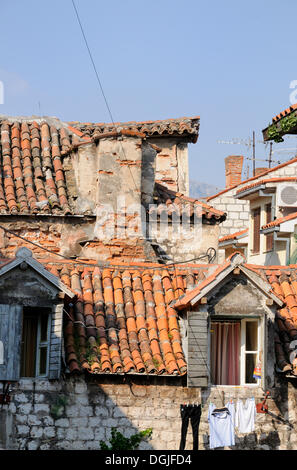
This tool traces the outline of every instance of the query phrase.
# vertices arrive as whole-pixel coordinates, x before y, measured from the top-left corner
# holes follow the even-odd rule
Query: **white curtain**
[[[213,383],[219,385],[240,385],[240,322],[213,322],[211,325],[211,370]]]

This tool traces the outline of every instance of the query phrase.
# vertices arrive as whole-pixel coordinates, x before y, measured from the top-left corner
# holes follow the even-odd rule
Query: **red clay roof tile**
[[[272,172],[280,169],[291,164],[293,164],[297,162],[297,157],[296,157],[267,170],[259,175],[255,176],[252,177],[242,181],[230,187],[224,189],[213,195],[206,198],[207,201],[211,201],[211,200],[220,196],[229,191],[232,191],[240,186],[249,182],[252,181],[258,180],[264,176],[268,175]]]
[[[127,122],[105,123],[92,123],[70,122],[69,125],[74,132],[75,128],[81,137],[90,137],[94,138],[99,137],[103,134],[115,132],[115,125],[116,127],[116,132],[123,131],[137,133],[139,133],[147,137],[156,136],[182,136],[193,142],[197,142],[199,132],[200,116],[195,116],[193,117],[183,117],[176,119],[170,119],[151,121],[142,121],[138,122],[134,121]]]
[[[2,165],[4,178],[0,177],[0,213],[48,213],[71,214],[71,209],[67,194],[66,182],[62,159],[64,154],[70,150],[75,142],[73,133],[80,135],[78,129],[73,129],[57,120],[57,126],[50,124],[43,119],[37,122],[30,118],[26,119],[0,121],[0,165]],[[86,138],[81,135],[81,141],[85,142]]]
[[[297,211],[286,216],[278,218],[271,222],[261,227],[262,229],[263,230],[274,227],[278,226],[288,221],[292,220],[297,219]]]

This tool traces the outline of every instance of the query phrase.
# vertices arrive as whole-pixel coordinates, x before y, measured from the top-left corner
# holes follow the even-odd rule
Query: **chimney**
[[[242,156],[232,155],[225,158],[225,170],[226,184],[226,188],[228,188],[241,182],[241,177],[244,157]]]

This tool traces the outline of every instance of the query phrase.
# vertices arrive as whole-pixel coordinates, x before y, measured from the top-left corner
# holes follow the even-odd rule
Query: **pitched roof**
[[[248,233],[249,229],[247,227],[246,229],[239,231],[235,232],[231,234],[226,235],[220,238],[219,239],[219,243],[222,243],[230,241],[231,242],[240,238],[241,238],[245,237]]]
[[[240,268],[261,290],[277,304],[275,343],[276,360],[280,371],[297,374],[297,361],[290,361],[290,342],[297,338],[297,265],[287,266],[261,266],[248,264],[240,253],[235,253],[219,265],[181,265],[176,268],[144,263],[140,266],[132,266],[128,263],[101,269],[97,266],[81,265],[71,260],[62,264],[51,260],[44,260],[45,267],[53,274],[59,277],[63,283],[76,294],[76,301],[68,305],[64,331],[65,341],[66,362],[71,373],[86,371],[97,374],[104,373],[137,373],[153,375],[184,375],[187,370],[177,312],[204,295],[214,287],[236,267]]]
[[[193,117],[184,117],[173,119],[142,121],[134,121],[110,123],[83,123],[75,121],[68,123],[72,126],[77,129],[85,135],[94,138],[108,132],[114,131],[115,127],[119,131],[123,129],[142,133],[148,137],[156,137],[181,136],[194,143],[197,141],[199,132],[200,116],[195,116]]]
[[[123,134],[131,136],[136,135],[143,137],[150,136],[157,136],[180,135],[192,141],[198,138],[199,126],[199,117],[140,122],[117,123],[116,127],[112,124],[99,124],[65,123],[56,118],[50,117],[9,117],[0,115],[0,214],[54,214],[69,215],[75,213],[74,205],[69,194],[64,157],[79,146],[91,143],[100,138]]]
[[[282,118],[290,114],[297,109],[297,104],[294,104],[292,105],[272,118],[272,122],[274,123],[278,121]]]
[[[291,342],[297,339],[297,265],[283,266],[268,266],[262,267],[249,265],[249,269],[253,271],[269,282],[275,295],[284,302],[284,306],[278,309],[276,315],[275,342],[275,349],[277,364],[280,371],[292,373],[297,376],[297,362],[295,356],[291,354],[295,350],[292,346]]]
[[[267,224],[262,226],[261,229],[264,230],[275,227],[279,226],[284,223],[291,220],[297,219],[297,211],[286,216],[278,218]]]
[[[78,130],[71,128],[55,118],[7,118],[2,120],[0,120],[0,214],[26,214],[30,213],[37,214],[68,214],[72,212],[68,196],[65,173],[62,160],[64,155],[68,153],[73,146],[87,140]]]
[[[154,201],[157,207],[153,207],[150,209],[150,213],[157,211],[157,215],[164,211],[171,215],[175,212],[179,213],[185,210],[188,216],[193,216],[194,214],[198,217],[201,217],[210,221],[217,222],[221,222],[225,220],[227,216],[227,214],[202,201],[183,195],[182,193],[173,191],[156,182],[155,186],[154,197]]]
[[[220,265],[208,276],[194,288],[180,297],[180,298],[171,302],[170,306],[175,309],[183,309],[196,302],[220,282],[225,277],[232,272],[235,266],[239,267],[247,276],[251,278],[256,285],[275,301],[278,306],[276,313],[275,344],[275,351],[278,371],[297,376],[297,356],[291,353],[295,351],[291,341],[297,341],[297,265],[283,266],[261,266],[249,264],[242,261],[238,254],[234,253]],[[253,279],[253,274],[256,275]]]
[[[296,118],[297,116],[296,112],[297,108],[297,103],[293,104],[272,118],[272,123],[268,125],[265,129],[262,130],[264,141],[274,140],[277,142],[283,142],[283,136],[287,134],[296,134],[297,132]]]
[[[97,266],[83,266],[71,261],[63,264],[45,260],[46,268],[60,278],[62,282],[76,294],[77,298],[73,305],[69,303],[64,333],[67,364],[71,373],[86,370],[91,373],[134,373],[183,375],[186,371],[186,362],[182,347],[180,330],[177,311],[169,306],[170,302],[181,295],[206,276],[209,265],[190,265],[167,269],[161,265],[144,264],[143,268],[134,269],[130,264],[101,269]]]
[[[271,172],[276,171],[293,163],[297,163],[297,157],[295,157],[291,159],[272,168],[268,169],[259,175],[250,178],[242,181],[241,182],[230,187],[226,188],[215,194],[206,198],[207,201],[209,201],[224,194],[229,191],[232,191],[237,188],[244,184],[254,181],[257,185],[257,181],[254,180],[258,180],[262,177],[270,174]]]
[[[241,188],[236,191],[236,195],[238,195],[249,190],[254,189],[256,190],[258,186],[269,184],[287,182],[297,182],[297,177],[274,177],[276,178],[262,179],[261,179],[257,181],[246,186],[241,187]]]
[[[237,267],[277,304],[275,340],[275,351],[279,370],[297,375],[297,362],[292,354],[291,342],[297,338],[297,265],[285,266],[259,266],[246,263],[244,257],[240,253],[235,253],[220,265],[205,265],[186,264],[173,267],[148,263],[138,264],[122,263],[99,269],[95,261],[79,260],[66,260],[61,263],[52,259],[40,260],[45,268],[50,272],[57,286],[62,286],[64,291],[75,294],[75,298],[66,300],[65,307],[64,338],[66,363],[71,373],[79,373],[86,371],[93,373],[172,375],[184,375],[188,369],[182,346],[182,340],[178,314],[178,310],[208,292]],[[0,270],[7,269],[14,260],[2,259],[0,263]]]

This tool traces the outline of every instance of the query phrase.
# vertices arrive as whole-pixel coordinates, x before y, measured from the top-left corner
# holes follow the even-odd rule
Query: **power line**
[[[112,122],[115,126],[112,114],[106,97],[101,82],[92,54],[85,34],[80,18],[78,11],[75,4],[74,0],[72,0],[72,4],[75,11],[80,28],[83,36],[86,47],[88,51],[91,62],[98,82],[107,108]]]
[[[124,268],[123,265],[100,263],[90,263],[81,261],[71,258],[65,256],[59,253],[57,253],[34,242],[25,238],[1,225],[0,224],[0,229],[1,229],[26,242],[40,249],[62,258],[68,261],[70,261],[74,264],[78,264],[86,266],[90,266],[94,267],[97,266],[103,268],[113,268],[111,267],[120,268]],[[157,269],[159,270],[163,268],[172,267],[188,263],[202,259],[207,258],[210,264],[214,261],[216,254],[216,250],[210,246],[205,254],[183,261],[169,263],[167,264],[160,264],[159,266],[151,267],[146,268],[153,270]],[[131,266],[134,269],[140,269],[136,266]],[[141,269],[143,270],[143,266]]]
[[[79,24],[84,41],[91,61],[97,80],[109,114],[113,125],[115,129],[117,128],[106,96],[103,88],[91,50],[78,12],[74,0],[72,0],[72,4]],[[207,257],[210,263],[215,258],[216,254],[215,250],[209,247],[208,253],[199,257],[183,262],[179,263],[171,263],[167,265],[159,265],[162,266],[174,266],[177,264],[186,263],[191,261],[195,261]],[[136,190],[138,193],[139,189],[135,182],[130,166],[128,165],[129,170]],[[125,160],[127,160],[126,156],[125,151],[120,140],[120,144],[124,155]],[[211,255],[209,250],[214,250],[215,254]],[[159,267],[155,269],[160,269]]]
[[[117,127],[114,121],[114,119],[104,91],[94,59],[86,37],[82,23],[77,9],[74,0],[72,0],[72,4],[79,24],[85,44],[92,64],[95,74],[98,83],[103,97],[112,123],[115,129],[117,129]],[[136,190],[137,192],[139,188],[137,188],[130,166],[128,165],[129,170]],[[126,157],[125,151],[121,142],[120,140],[120,143],[125,160],[128,161]]]

